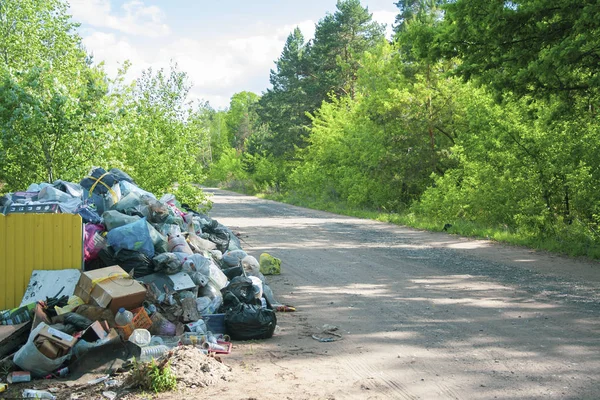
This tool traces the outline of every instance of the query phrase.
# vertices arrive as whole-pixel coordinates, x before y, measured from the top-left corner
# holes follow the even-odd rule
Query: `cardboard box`
[[[110,309],[115,314],[122,307],[127,309],[131,309],[139,307],[145,299],[146,293],[146,289],[143,285],[129,277],[128,274],[119,266],[117,265],[82,273],[76,286],[74,294],[87,303]]]
[[[39,352],[43,354],[50,359],[54,359],[58,358],[61,354],[62,349],[57,346],[50,340],[44,338],[39,342],[36,343]]]
[[[66,355],[78,340],[72,336],[51,327],[45,325],[38,333],[34,340],[34,342],[39,351],[47,357],[53,359]]]
[[[106,322],[107,321],[98,322],[100,321],[96,321],[91,325],[82,333],[81,338],[82,339],[90,343],[97,342],[95,341],[101,340],[107,337],[110,330],[110,328]]]

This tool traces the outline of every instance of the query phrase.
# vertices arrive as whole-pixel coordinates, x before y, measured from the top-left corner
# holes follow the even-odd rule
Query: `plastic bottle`
[[[141,347],[148,346],[150,343],[151,339],[151,335],[149,331],[145,329],[135,329],[129,337],[129,341]]]
[[[140,361],[149,361],[153,358],[158,358],[170,349],[165,345],[157,345],[155,346],[146,346],[141,349]]]
[[[186,329],[189,329],[190,333],[191,332],[202,334],[205,334],[207,330],[204,320],[200,319],[198,321],[186,324]]]
[[[132,333],[136,328],[133,322],[133,316],[132,312],[129,311],[122,307],[121,307],[117,313],[115,317],[115,323],[119,326],[130,326]]]
[[[49,399],[54,400],[57,398],[49,392],[47,391],[38,390],[30,389],[24,389],[22,394],[23,398],[30,398],[45,399]]]
[[[206,337],[207,336],[194,332],[185,332],[180,336],[180,340],[183,345],[200,345],[205,341]]]

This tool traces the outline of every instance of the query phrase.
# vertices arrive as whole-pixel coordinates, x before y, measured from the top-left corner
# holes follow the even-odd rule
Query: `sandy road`
[[[298,313],[278,313],[281,331],[270,340],[237,344],[232,354],[223,359],[233,367],[235,377],[231,382],[194,392],[203,398],[241,399],[600,399],[600,263],[576,260],[444,234],[432,233],[291,206],[228,192],[209,189],[214,195],[212,217],[242,234],[244,249],[256,257],[266,251],[283,260],[283,275],[267,277],[279,302],[296,305]],[[321,344],[310,337],[324,324],[339,326],[344,340]]]

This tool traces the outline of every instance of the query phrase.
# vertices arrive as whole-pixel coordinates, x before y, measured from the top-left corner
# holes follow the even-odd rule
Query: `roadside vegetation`
[[[4,192],[24,189],[32,182],[80,178],[92,165],[123,168],[143,187],[155,193],[173,191],[182,202],[195,205],[207,201],[194,183],[213,184],[300,205],[413,226],[499,240],[574,255],[600,258],[600,118],[598,114],[600,95],[600,8],[592,1],[521,0],[512,2],[423,0],[397,0],[398,12],[392,41],[359,0],[343,0],[316,24],[314,38],[307,40],[298,27],[291,32],[270,74],[271,87],[261,94],[244,91],[233,95],[228,110],[215,110],[207,103],[190,103],[187,96],[190,86],[186,73],[173,64],[169,70],[148,70],[133,83],[126,83],[127,61],[117,77],[109,77],[85,50],[64,1],[13,0],[0,7],[0,119],[0,186]]]

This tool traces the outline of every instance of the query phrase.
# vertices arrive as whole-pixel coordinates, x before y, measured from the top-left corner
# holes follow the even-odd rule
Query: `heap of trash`
[[[205,214],[179,203],[173,194],[166,194],[159,198],[139,187],[129,175],[118,169],[105,170],[95,167],[79,184],[58,180],[51,184],[33,184],[26,191],[11,193],[0,198],[0,209],[5,213],[64,213],[81,215],[83,225],[83,270],[34,271],[20,308],[0,311],[0,325],[27,325],[25,344],[8,356],[13,364],[7,379],[8,383],[28,381],[32,378],[63,377],[69,374],[69,366],[83,359],[93,349],[121,342],[136,362],[146,362],[174,352],[182,346],[189,346],[206,355],[231,353],[232,340],[264,339],[272,337],[277,325],[276,311],[294,311],[293,307],[277,303],[264,275],[280,273],[280,260],[266,253],[260,254],[259,259],[243,250],[240,240],[232,230]]]

